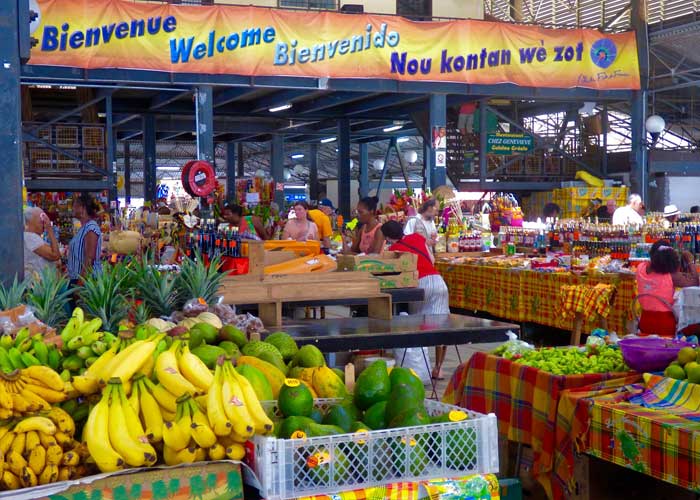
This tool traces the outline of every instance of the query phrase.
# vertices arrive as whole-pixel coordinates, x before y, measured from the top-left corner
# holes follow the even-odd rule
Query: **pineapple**
[[[127,319],[130,306],[129,290],[125,289],[124,282],[129,278],[129,273],[125,266],[121,264],[111,266],[105,266],[101,274],[85,276],[84,283],[79,289],[79,302],[87,314],[94,317],[99,317],[102,321],[102,330],[117,333],[120,322]]]
[[[152,316],[149,307],[144,303],[140,303],[132,310],[135,324],[137,325],[146,323]]]
[[[33,279],[29,282],[26,298],[26,302],[34,309],[34,313],[37,318],[52,328],[58,328],[65,323],[68,317],[68,302],[73,291],[70,287],[67,278],[60,273],[54,266],[47,266]]]
[[[177,303],[176,276],[168,272],[160,272],[150,263],[148,258],[145,257],[141,262],[136,262],[130,271],[133,278],[135,288],[138,294],[139,298],[143,299],[145,305],[152,314],[157,317],[164,316],[170,316],[177,308]]]
[[[217,294],[221,282],[225,275],[219,271],[222,262],[218,256],[211,259],[209,267],[205,266],[201,255],[197,254],[194,259],[184,259],[175,283],[178,297],[178,305],[182,307],[188,300],[200,298],[204,299],[208,304],[212,305]]]
[[[11,309],[21,304],[27,287],[27,280],[18,281],[17,275],[15,275],[13,282],[7,287],[0,282],[0,310],[4,310]]]

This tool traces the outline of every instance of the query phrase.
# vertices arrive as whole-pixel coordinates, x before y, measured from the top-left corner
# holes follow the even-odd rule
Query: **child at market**
[[[422,303],[411,304],[410,313],[424,315],[449,314],[449,291],[442,277],[434,266],[434,258],[427,246],[426,239],[421,235],[417,233],[405,235],[401,224],[395,221],[388,221],[381,226],[381,231],[386,239],[391,244],[389,251],[407,252],[417,255],[417,266],[419,277],[418,286],[424,290],[424,299]],[[446,346],[436,346],[436,359],[431,378],[442,379],[441,367],[444,361],[446,350]],[[403,352],[395,353],[397,359],[403,359]],[[411,366],[418,374],[421,367]]]
[[[669,242],[665,240],[660,240],[653,245],[650,251],[650,261],[641,263],[638,267],[636,277],[637,281],[638,301],[642,309],[639,321],[639,332],[644,335],[655,334],[666,337],[673,337],[676,332],[676,319],[673,312],[674,292],[673,274],[678,272],[680,268],[680,259],[677,252],[671,247]]]

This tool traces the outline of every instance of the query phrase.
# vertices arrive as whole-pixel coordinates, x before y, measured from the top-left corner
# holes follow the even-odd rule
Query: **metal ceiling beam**
[[[77,179],[48,178],[44,179],[25,179],[24,183],[28,191],[61,191],[72,192],[76,191],[99,192],[109,189],[110,185],[109,181]]]
[[[214,108],[220,107],[240,99],[249,94],[256,92],[256,89],[249,87],[233,87],[217,92],[214,96],[213,104]]]
[[[422,94],[398,94],[396,95],[382,95],[360,101],[344,107],[342,111],[346,116],[350,116],[362,113],[369,112],[389,107],[426,99],[426,95]]]
[[[157,110],[182,98],[193,93],[190,90],[182,92],[171,92],[161,91],[155,96],[151,98],[150,103],[149,110],[153,111]]]
[[[294,114],[308,114],[339,106],[368,97],[367,94],[360,92],[334,92],[334,93],[306,101],[294,107]]]
[[[291,90],[282,90],[269,95],[264,96],[258,99],[253,100],[248,110],[253,113],[267,112],[271,108],[293,102],[303,97],[308,96],[315,92],[307,90],[289,89]]]

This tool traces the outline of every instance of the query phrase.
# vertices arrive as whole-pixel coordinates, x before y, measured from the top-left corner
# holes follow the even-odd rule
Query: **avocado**
[[[297,431],[302,431],[309,437],[309,425],[316,424],[311,418],[299,416],[291,416],[283,420],[279,426],[278,431],[278,437],[282,439],[290,439],[292,434]]]
[[[218,344],[218,346],[225,351],[228,356],[232,358],[235,362],[240,356],[241,354],[238,346],[234,342],[230,341],[223,341]]]
[[[313,407],[311,411],[310,418],[316,422],[316,423],[321,424],[323,420],[324,417],[322,412],[316,407]]]
[[[386,423],[390,424],[397,415],[411,409],[423,408],[424,402],[421,392],[412,385],[406,384],[399,384],[394,386],[388,399],[388,403],[386,408],[385,419]]]
[[[406,384],[414,387],[421,400],[425,400],[425,388],[422,381],[407,368],[399,367],[394,367],[389,375],[392,388],[400,384]]]
[[[388,400],[391,390],[391,385],[385,360],[377,360],[364,369],[357,379],[355,387],[354,400],[356,407],[362,410],[366,410],[377,402]]]
[[[359,417],[359,411],[350,403],[346,403],[344,404],[338,404],[331,407],[328,411],[323,419],[322,423],[326,425],[333,425],[341,428],[346,432],[350,432],[352,425]]]
[[[248,343],[248,339],[246,335],[243,331],[236,327],[232,325],[224,325],[220,330],[218,336],[220,340],[225,341],[232,341],[237,345],[239,349]]]
[[[325,366],[325,359],[321,351],[313,345],[308,344],[301,347],[292,358],[291,366],[299,366],[309,368]]]
[[[226,352],[221,348],[217,346],[203,344],[191,350],[191,352],[201,359],[210,369],[214,369],[216,363],[219,356],[226,356]]]
[[[387,401],[382,401],[373,405],[365,411],[364,419],[363,421],[368,425],[370,430],[378,430],[386,428],[385,414],[387,405]]]
[[[202,339],[204,343],[212,344],[217,341],[218,334],[218,330],[213,326],[205,322],[201,322],[194,325],[190,330],[190,336],[193,330],[200,330],[202,333]]]

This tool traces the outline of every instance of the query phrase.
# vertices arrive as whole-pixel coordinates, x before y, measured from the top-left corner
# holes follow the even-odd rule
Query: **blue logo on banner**
[[[590,53],[592,60],[597,66],[603,69],[606,69],[612,65],[616,58],[617,54],[617,48],[614,42],[610,39],[604,38],[593,43]]]

